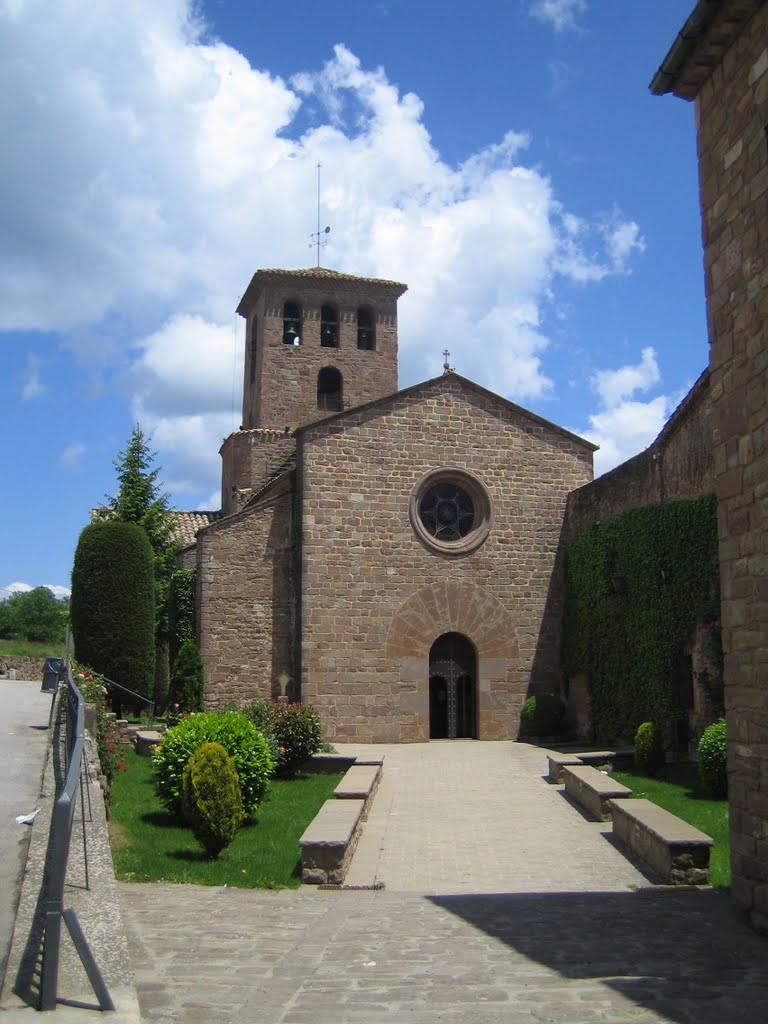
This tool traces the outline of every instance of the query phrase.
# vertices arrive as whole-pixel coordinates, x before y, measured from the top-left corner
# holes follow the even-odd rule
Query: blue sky
[[[480,0],[471,8],[457,0],[216,1],[193,5],[184,0],[0,0],[0,116],[7,147],[0,165],[0,362],[4,499],[0,504],[0,588],[43,585],[68,588],[74,548],[90,508],[115,491],[114,459],[138,421],[149,435],[172,503],[183,508],[218,508],[220,441],[240,423],[243,332],[234,308],[256,268],[312,266],[309,238],[316,222],[316,164],[322,163],[321,218],[332,229],[321,263],[342,271],[399,279],[410,286],[400,305],[400,386],[438,374],[446,347],[458,372],[599,443],[598,474],[647,446],[708,361],[693,106],[671,97],[652,98],[647,85],[693,6],[693,0]]]

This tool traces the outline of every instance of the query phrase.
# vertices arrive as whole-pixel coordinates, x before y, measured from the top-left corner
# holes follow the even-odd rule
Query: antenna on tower
[[[309,247],[317,249],[317,267],[320,268],[320,250],[328,245],[328,238],[326,237],[330,232],[330,226],[326,226],[321,232],[320,223],[320,180],[321,164],[317,163],[317,231],[311,234],[311,241]]]

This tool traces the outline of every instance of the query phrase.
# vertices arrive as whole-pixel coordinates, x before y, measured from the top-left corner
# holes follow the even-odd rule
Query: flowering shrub
[[[155,787],[159,798],[169,811],[179,814],[182,810],[183,773],[192,755],[203,743],[212,742],[220,744],[233,760],[241,789],[244,815],[252,813],[264,797],[274,763],[269,743],[244,715],[235,711],[221,713],[212,712],[190,715],[168,730],[153,758],[155,773]]]
[[[321,726],[316,711],[309,705],[257,699],[246,704],[242,711],[254,725],[272,739],[276,753],[275,775],[284,776],[294,774],[303,763],[321,748],[322,742]]]
[[[107,691],[102,678],[88,669],[84,669],[77,673],[74,680],[86,703],[93,704],[96,709],[96,746],[102,773],[110,787],[116,773],[120,771],[129,771],[125,759],[125,750],[113,718],[108,717],[109,707]]]
[[[167,707],[164,716],[166,724],[169,728],[178,725],[180,721],[187,717],[190,713],[181,709],[180,703],[173,703]]]

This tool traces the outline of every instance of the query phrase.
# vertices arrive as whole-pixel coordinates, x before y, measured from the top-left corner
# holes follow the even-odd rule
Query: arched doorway
[[[467,637],[460,633],[448,632],[437,638],[430,651],[429,665],[430,738],[476,738],[477,732],[477,661],[474,647]]]

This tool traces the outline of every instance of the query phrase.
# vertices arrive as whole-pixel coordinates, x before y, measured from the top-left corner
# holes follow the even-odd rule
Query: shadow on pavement
[[[754,934],[733,916],[727,897],[713,890],[656,888],[626,893],[578,893],[427,896],[428,900],[528,959],[545,966],[568,981],[598,981],[628,1000],[672,1022],[704,1024],[730,1024],[768,1020],[768,941]]]

